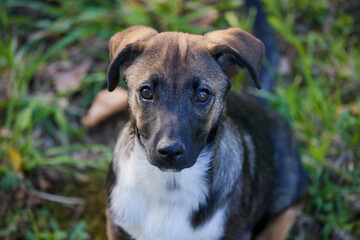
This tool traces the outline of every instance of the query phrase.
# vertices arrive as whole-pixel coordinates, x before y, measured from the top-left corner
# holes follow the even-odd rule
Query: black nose
[[[172,161],[177,160],[181,158],[185,151],[185,148],[183,144],[177,142],[161,141],[160,141],[157,147],[157,150],[160,155],[167,161]]]

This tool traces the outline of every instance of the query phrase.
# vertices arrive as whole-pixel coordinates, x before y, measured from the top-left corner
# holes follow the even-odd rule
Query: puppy
[[[121,70],[129,91],[130,120],[121,132],[115,150],[107,181],[108,195],[107,222],[108,239],[165,240],[273,239],[281,240],[286,238],[295,220],[299,207],[299,202],[305,190],[306,178],[298,156],[295,138],[288,124],[276,114],[255,103],[248,96],[230,91],[233,79],[241,69],[246,69],[259,89],[258,74],[264,56],[264,47],[261,41],[241,29],[235,28],[210,32],[203,36],[174,32],[159,33],[154,29],[143,26],[134,26],[116,34],[110,40],[110,65],[108,71],[108,88],[111,92],[118,84]]]

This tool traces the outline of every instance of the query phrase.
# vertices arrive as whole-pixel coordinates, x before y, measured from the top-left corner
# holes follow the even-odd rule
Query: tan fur
[[[257,236],[255,240],[285,240],[290,232],[291,229],[294,224],[299,213],[301,209],[301,203],[296,203],[287,209],[285,212],[271,220],[271,221],[261,233],[259,236]]]
[[[180,57],[181,59],[185,59],[186,58],[186,54],[188,46],[187,42],[186,35],[180,35],[178,45],[179,43],[179,49]]]
[[[231,54],[243,59],[248,65],[241,66],[248,68],[253,79],[257,87],[261,88],[258,78],[257,74],[259,73],[262,63],[263,57],[265,52],[265,48],[262,42],[258,39],[250,34],[246,32],[241,29],[235,28],[229,28],[231,29],[213,31],[203,35],[207,43],[208,51],[213,54],[225,53]],[[220,60],[220,64],[227,75],[231,79],[236,76],[240,69],[242,68],[238,65],[225,60],[222,64]]]
[[[130,236],[121,229],[115,226],[110,215],[109,209],[107,207],[106,211],[106,215],[107,219],[106,226],[107,239],[110,240],[129,240],[131,239]]]
[[[108,240],[116,240],[116,237],[113,222],[112,224],[111,215],[110,217],[109,209],[106,209],[106,220],[107,218],[106,225],[106,231]]]
[[[242,56],[245,56],[254,66],[259,73],[262,62],[263,57],[265,50],[263,43],[258,39],[250,34],[240,29],[236,28],[229,28],[231,29],[213,31],[208,33],[204,35],[206,41],[216,45],[225,45],[230,47],[234,51],[238,53]]]
[[[156,34],[158,33],[157,31],[151,28],[139,25],[140,26],[135,26],[133,27],[117,33],[110,39],[109,48],[110,60],[112,61],[128,44],[140,41],[144,41]]]

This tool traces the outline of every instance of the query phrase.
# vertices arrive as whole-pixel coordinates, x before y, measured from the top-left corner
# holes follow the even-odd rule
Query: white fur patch
[[[178,173],[166,172],[160,171],[157,167],[153,166],[147,161],[145,151],[135,139],[134,151],[131,154],[130,159],[122,160],[117,170],[117,181],[111,194],[110,208],[115,224],[120,226],[133,237],[138,240],[213,240],[220,239],[223,234],[225,217],[226,213],[225,207],[217,210],[211,218],[203,226],[199,227],[194,230],[190,221],[192,212],[197,210],[200,204],[205,202],[209,190],[206,181],[206,173],[210,166],[211,158],[211,151],[207,150],[202,151],[193,167],[185,169]],[[169,189],[169,184],[173,184],[177,185],[173,189]]]

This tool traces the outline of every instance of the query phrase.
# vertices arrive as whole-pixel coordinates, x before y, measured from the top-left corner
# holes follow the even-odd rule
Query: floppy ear
[[[119,83],[120,77],[120,67],[126,67],[130,65],[136,57],[141,54],[145,47],[145,42],[158,33],[157,31],[149,27],[138,25],[129,28],[117,33],[111,37],[109,45],[110,64],[108,68],[108,90],[113,91]]]
[[[223,70],[226,75],[231,79],[236,76],[239,71],[243,68],[247,68],[257,87],[260,89],[261,85],[258,81],[258,76],[265,51],[263,43],[258,39],[239,28],[232,28],[225,30],[221,30],[210,32],[204,35],[205,38],[208,43],[207,47],[210,54],[213,55],[216,60]]]

